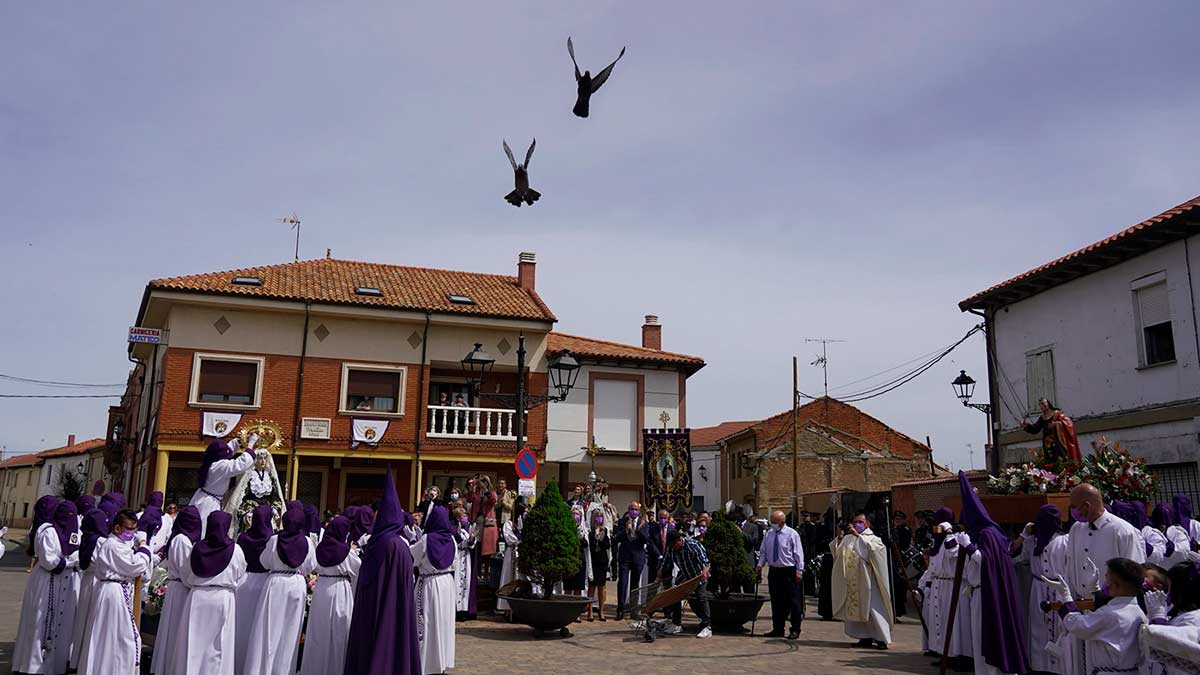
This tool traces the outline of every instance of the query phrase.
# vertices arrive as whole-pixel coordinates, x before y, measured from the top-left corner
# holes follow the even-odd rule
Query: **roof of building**
[[[699,428],[692,428],[690,436],[690,442],[692,448],[716,445],[718,441],[758,423],[757,419],[750,421],[728,421],[714,426]]]
[[[38,453],[27,453],[14,456],[7,459],[0,463],[0,469],[11,469],[37,465],[44,461],[38,455]]]
[[[705,361],[699,357],[607,341],[557,332],[551,332],[548,336],[548,352],[557,353],[567,350],[574,356],[600,361],[613,361],[681,367],[690,374],[696,372],[705,365]]]
[[[1200,233],[1200,195],[1113,235],[1037,267],[973,295],[958,304],[962,312],[974,308],[1006,305],[1032,296],[1095,271],[1106,268],[1176,240]]]
[[[928,485],[956,482],[959,480],[957,473],[951,474],[953,475],[926,478],[918,480],[906,481],[893,484],[893,487],[909,486]],[[989,478],[989,474],[985,471],[981,470],[964,471],[970,481]]]
[[[535,291],[521,288],[515,276],[464,272],[324,258],[296,262],[150,280],[147,291],[156,289],[257,298],[433,312],[447,314],[555,321],[554,315]],[[234,284],[234,278],[259,278],[261,284]],[[355,291],[360,288],[378,289],[379,295],[365,295]],[[471,302],[451,301],[450,295],[467,297]]]
[[[106,446],[106,440],[99,438],[95,438],[73,444],[43,451],[36,454],[43,459],[84,454]]]

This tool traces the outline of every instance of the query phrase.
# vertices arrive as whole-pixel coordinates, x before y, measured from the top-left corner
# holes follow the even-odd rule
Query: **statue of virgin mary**
[[[274,528],[279,530],[285,503],[283,488],[270,449],[278,446],[278,431],[263,424],[264,429],[255,429],[259,434],[259,439],[254,448],[255,454],[255,462],[253,468],[240,476],[227,494],[223,510],[234,515],[230,534],[235,537],[250,526],[253,512],[258,505],[267,504],[272,507]],[[246,436],[247,430],[243,429],[242,434]]]

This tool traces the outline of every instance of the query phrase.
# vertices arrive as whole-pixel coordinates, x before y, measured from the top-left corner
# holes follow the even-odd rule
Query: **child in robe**
[[[302,508],[287,508],[282,520],[283,530],[270,538],[260,557],[260,562],[269,574],[254,619],[249,626],[239,627],[237,631],[248,630],[249,636],[244,673],[258,675],[294,675],[297,669],[300,636],[307,602],[307,577],[316,567],[313,545],[308,537],[306,517]]]
[[[54,507],[53,513],[38,525],[33,544],[36,562],[27,582],[13,655],[13,671],[27,673],[63,673],[68,668],[79,585],[77,548],[79,543],[76,508],[72,502],[43,497],[39,501],[43,517],[50,506]]]
[[[354,603],[355,584],[361,563],[359,554],[350,547],[350,519],[340,515],[329,520],[323,531],[321,540],[315,549],[316,571],[318,577],[309,609],[304,652],[301,665],[301,675],[321,675],[341,672],[345,663],[345,655]]]
[[[246,576],[246,561],[241,549],[228,534],[233,516],[225,511],[215,511],[209,515],[206,526],[206,535],[192,547],[185,564],[180,569],[182,583],[189,589],[175,631],[168,673],[187,673],[191,675],[233,675],[235,671],[235,637],[236,625],[235,592]]]
[[[180,618],[189,590],[182,580],[183,569],[187,566],[192,549],[199,539],[202,528],[198,510],[189,504],[178,511],[172,525],[172,531],[166,544],[167,576],[168,580],[155,639],[151,665],[151,675],[172,675],[168,667],[172,655],[173,639],[180,628]]]
[[[135,579],[148,577],[156,562],[146,545],[145,534],[138,531],[135,512],[123,508],[114,514],[111,534],[97,547],[92,560],[96,583],[88,616],[78,670],[79,675],[135,675],[139,672],[142,647],[139,627],[136,625],[133,605]]]
[[[1083,642],[1084,664],[1075,664],[1075,669],[1084,672],[1137,673],[1142,660],[1138,642],[1140,629],[1147,621],[1146,615],[1138,604],[1138,596],[1142,593],[1143,575],[1141,564],[1126,558],[1114,558],[1107,561],[1104,592],[1111,598],[1104,606],[1090,613],[1082,613],[1075,604],[1067,583],[1063,577],[1056,580],[1044,579],[1055,591],[1056,599],[1063,604],[1059,612],[1065,630],[1068,635]],[[1050,648],[1055,651],[1065,651],[1065,640]]]

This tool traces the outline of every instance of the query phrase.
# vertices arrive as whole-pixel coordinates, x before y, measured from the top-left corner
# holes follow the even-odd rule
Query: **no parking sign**
[[[536,489],[536,477],[538,462],[536,454],[527,448],[519,451],[514,464],[518,479],[518,496],[535,497]]]

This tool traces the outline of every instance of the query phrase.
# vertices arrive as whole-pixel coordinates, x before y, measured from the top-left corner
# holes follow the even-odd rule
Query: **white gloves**
[[[146,546],[148,540],[146,532],[139,530],[135,536],[137,547],[142,547]]]
[[[247,440],[248,449],[254,449],[259,438],[259,435],[256,433],[252,433]]]
[[[1094,592],[1101,590],[1100,578],[1101,580],[1100,572],[1090,558],[1085,559],[1085,575],[1091,579],[1090,589]]]
[[[1054,580],[1043,575],[1039,577],[1055,594],[1055,600],[1063,604],[1073,602],[1074,598],[1073,599],[1068,583],[1060,576]]]
[[[1145,594],[1145,600],[1147,611],[1147,617],[1152,621],[1155,619],[1168,619],[1168,601],[1166,593],[1162,591],[1152,591]]]

